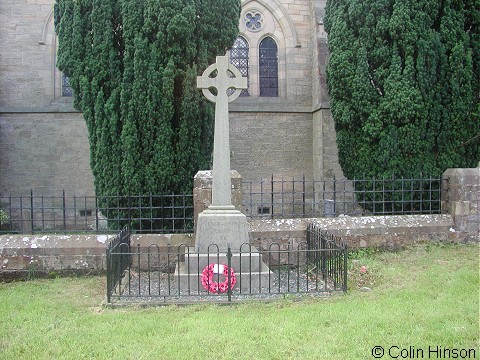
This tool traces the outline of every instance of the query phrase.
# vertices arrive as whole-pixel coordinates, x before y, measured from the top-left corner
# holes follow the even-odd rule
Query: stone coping
[[[272,219],[252,220],[248,222],[249,231],[251,238],[260,237],[274,241],[278,236],[290,235],[295,236],[304,235],[308,224],[313,223],[326,230],[336,234],[345,236],[362,235],[390,235],[408,233],[417,234],[448,231],[454,235],[453,221],[451,215],[410,215],[408,216],[391,216],[357,217],[342,216],[333,218]],[[107,242],[115,236],[103,234],[81,235],[77,234],[67,235],[47,235],[8,234],[0,236],[0,255],[8,249],[31,249],[37,252],[42,250],[65,248],[76,249],[81,253],[82,249],[99,249],[99,253],[105,251]],[[193,234],[132,234],[132,246],[147,247],[152,244],[156,244],[160,246],[178,246],[182,245],[193,246],[195,242]]]
[[[85,249],[99,249],[99,253],[104,253],[109,240],[113,239],[117,235],[109,234],[110,235],[102,234],[82,235],[78,234],[66,235],[48,235],[42,234],[38,235],[18,234],[9,234],[5,235],[0,235],[0,256],[6,249],[30,249],[38,251],[49,249],[56,249],[63,248],[76,249],[80,252]],[[152,244],[178,246],[182,245],[193,246],[194,242],[194,234],[131,234],[131,245],[136,246],[147,247]]]
[[[273,231],[305,231],[308,223],[313,223],[326,230],[335,232],[340,231],[347,233],[370,231],[378,232],[388,228],[390,230],[398,228],[415,228],[418,230],[425,227],[445,226],[449,226],[453,228],[453,221],[451,215],[404,215],[400,216],[378,216],[360,217],[344,216],[325,218],[278,219],[272,219],[250,220],[250,232]]]
[[[115,235],[98,234],[84,235],[79,234],[67,235],[0,235],[0,279],[17,278],[9,273],[20,272],[33,269],[40,271],[78,271],[82,272],[89,271],[102,271],[106,269],[106,248],[109,240],[113,239]],[[194,246],[194,234],[146,234],[144,235],[132,235],[131,244],[137,248],[138,244],[143,249],[155,244],[162,248],[161,251],[165,251],[164,247],[170,243],[173,253],[181,245]]]

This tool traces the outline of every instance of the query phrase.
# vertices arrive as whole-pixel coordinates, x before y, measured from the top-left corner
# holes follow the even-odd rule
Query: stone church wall
[[[50,107],[52,100],[56,98],[55,87],[56,76],[54,67],[55,53],[52,12],[54,0],[1,0],[0,6],[0,108],[21,108],[27,112],[36,109]]]
[[[326,1],[320,0],[242,0],[242,17],[248,9],[262,12],[266,24],[262,32],[249,32],[241,16],[239,33],[250,41],[250,74],[251,96],[238,98],[231,106],[231,127],[232,165],[246,180],[274,175],[287,177],[303,175],[319,178],[339,172],[333,126],[325,86],[325,66],[328,59],[328,48],[319,18]],[[0,5],[0,194],[34,192],[38,194],[53,195],[64,189],[67,193],[90,194],[94,192],[93,177],[90,169],[87,131],[81,115],[72,108],[72,98],[62,96],[62,73],[55,68],[57,42],[53,25],[53,0],[1,0]],[[278,44],[279,96],[271,98],[259,96],[258,44],[266,36],[271,36]]]
[[[312,48],[315,43],[311,36],[311,23],[312,15],[310,5],[311,1],[301,0],[280,0],[274,1],[244,0],[240,20],[240,35],[246,39],[250,46],[250,96],[240,98],[230,106],[232,159],[232,166],[246,179],[256,179],[273,175],[289,177],[305,174],[308,178],[313,176],[312,169],[312,78],[311,74],[312,60]],[[279,96],[275,98],[258,97],[258,88],[259,84],[257,58],[258,44],[264,36],[272,36],[278,44]],[[250,31],[245,25],[245,16],[248,12],[261,14],[263,21],[263,28],[261,32]]]
[[[256,179],[262,177],[269,177],[273,174],[291,177],[305,173],[306,177],[311,177],[312,139],[312,116],[308,113],[234,113],[231,120],[231,166],[239,172],[244,179]]]
[[[312,21],[311,32],[312,39],[315,39],[315,44],[312,48],[312,100],[313,134],[313,149],[312,170],[314,178],[319,179],[329,179],[335,176],[338,178],[343,178],[343,174],[338,159],[338,151],[333,119],[331,112],[327,87],[326,70],[330,53],[328,48],[327,37],[324,27],[324,23],[326,0],[316,0],[311,2]]]
[[[83,195],[94,195],[93,178],[89,165],[89,152],[86,125],[80,113],[63,113],[30,113],[0,114],[0,194],[27,194],[32,190],[36,195],[49,194],[60,196],[63,190],[70,194]]]
[[[94,193],[93,178],[89,165],[89,151],[86,127],[81,114],[72,109],[72,98],[62,96],[61,79],[61,72],[55,68],[56,42],[53,25],[53,0],[1,0],[0,5],[0,194],[27,194],[32,190],[39,195],[60,195],[62,190],[80,195]]]

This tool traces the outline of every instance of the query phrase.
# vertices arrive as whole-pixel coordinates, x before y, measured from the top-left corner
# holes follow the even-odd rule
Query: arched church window
[[[242,90],[240,96],[249,96],[249,89],[248,91],[249,83],[249,47],[247,41],[243,37],[240,36],[235,40],[234,44],[230,50],[230,63],[237,67],[240,72],[243,76],[247,78],[247,89]]]
[[[69,79],[65,74],[62,74],[62,96],[67,97],[72,97],[73,95],[73,90],[70,84]]]
[[[260,91],[260,96],[269,97],[278,97],[278,50],[276,42],[270,37],[266,37],[260,42],[259,49],[259,69]]]

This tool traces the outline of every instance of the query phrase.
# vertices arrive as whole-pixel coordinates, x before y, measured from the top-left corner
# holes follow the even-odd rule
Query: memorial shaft
[[[233,207],[231,199],[230,156],[229,127],[229,120],[228,103],[238,97],[238,93],[229,96],[228,89],[232,88],[237,89],[243,89],[247,87],[246,78],[241,77],[237,69],[230,64],[227,56],[218,56],[215,65],[209,67],[202,76],[197,78],[197,86],[202,89],[205,96],[211,101],[215,102],[215,121],[213,162],[212,201],[211,209],[215,208],[219,209],[224,208],[229,209]],[[217,95],[212,95],[210,91],[211,87],[216,89]],[[215,69],[217,73],[215,77],[209,77]],[[234,75],[238,77],[232,77],[228,74]]]

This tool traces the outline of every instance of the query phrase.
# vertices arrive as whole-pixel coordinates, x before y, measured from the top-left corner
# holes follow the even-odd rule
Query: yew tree
[[[327,79],[342,169],[348,178],[400,177],[429,176],[438,177],[449,167],[475,167],[480,159],[480,0],[328,0],[325,26],[329,36],[328,42],[331,53],[327,70]]]
[[[74,94],[74,107],[83,113],[89,133],[91,167],[94,177],[97,196],[103,199],[103,207],[109,206],[108,195],[141,195],[191,192],[195,171],[209,168],[213,143],[213,109],[196,88],[196,77],[219,55],[224,55],[226,50],[231,47],[237,35],[241,0],[57,0],[55,6],[55,27],[59,43],[57,66],[69,78]]]

